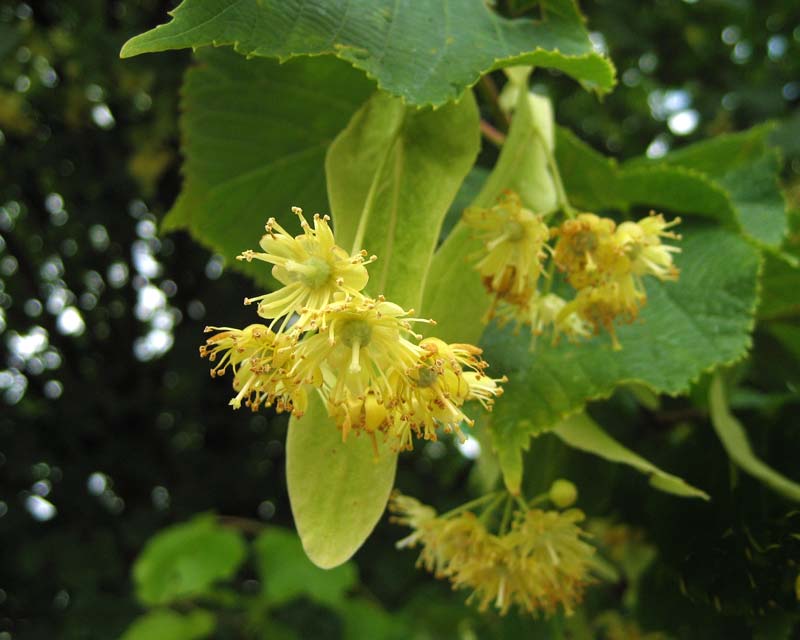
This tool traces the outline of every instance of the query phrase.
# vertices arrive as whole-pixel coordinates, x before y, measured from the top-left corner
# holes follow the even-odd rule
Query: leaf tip
[[[137,42],[139,36],[134,36],[136,37],[131,38],[124,43],[120,51],[119,56],[121,59],[125,59],[133,57],[145,52],[138,47]]]
[[[350,550],[344,553],[332,553],[326,549],[308,545],[306,544],[301,535],[301,540],[304,552],[310,561],[319,568],[325,570],[330,570],[345,564],[355,553],[356,549]]]

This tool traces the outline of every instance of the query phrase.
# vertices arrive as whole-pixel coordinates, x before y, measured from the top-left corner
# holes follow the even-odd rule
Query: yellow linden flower
[[[206,344],[201,346],[199,350],[201,357],[208,357],[215,365],[210,372],[212,377],[224,375],[228,367],[232,367],[235,372],[243,362],[256,353],[266,354],[272,352],[275,335],[268,327],[258,324],[252,324],[242,330],[228,327],[206,327],[205,332],[219,331],[220,332],[207,339]]]
[[[515,332],[519,331],[523,325],[529,325],[532,336],[539,336],[552,331],[553,342],[557,343],[562,334],[572,341],[592,336],[592,329],[575,311],[562,316],[561,312],[568,302],[561,297],[552,293],[543,295],[537,292],[523,305],[516,306],[503,302],[499,305],[497,315],[497,322],[501,326],[509,322],[515,322]]]
[[[576,289],[580,289],[597,284],[619,268],[619,260],[624,258],[624,254],[614,241],[615,222],[608,218],[603,218],[591,213],[581,213],[573,219],[566,220],[553,234],[559,238],[554,250],[553,258],[557,267],[566,273],[568,282]]]
[[[590,214],[581,214],[575,219],[564,222],[558,232],[560,238],[554,253],[556,264],[567,273],[567,279],[578,291],[576,298],[559,310],[557,319],[563,322],[571,315],[592,327],[596,334],[603,327],[611,334],[614,349],[621,348],[614,329],[614,321],[633,322],[647,298],[643,277],[651,274],[662,280],[676,280],[679,272],[673,263],[673,254],[681,250],[676,247],[663,244],[662,238],[679,239],[678,235],[668,229],[679,223],[679,218],[667,224],[662,215],[653,214],[637,222],[625,222],[616,227],[613,221]]]
[[[412,528],[414,532],[396,543],[397,548],[412,548],[421,543],[422,549],[417,564],[440,578],[450,577],[464,565],[474,565],[476,556],[487,558],[486,547],[492,544],[491,535],[473,512],[465,511],[449,516],[440,517],[432,507],[423,504],[413,498],[395,492],[390,500],[389,509],[393,514],[392,522]]]
[[[662,238],[675,239],[680,239],[680,235],[667,230],[681,222],[679,217],[670,222],[666,222],[662,214],[651,212],[649,216],[637,222],[625,222],[619,225],[615,234],[617,242],[621,246],[630,262],[630,272],[639,277],[646,275],[652,275],[662,280],[676,280],[679,273],[673,262],[673,254],[680,252],[680,248],[662,243]]]
[[[278,411],[292,411],[297,415],[303,415],[307,402],[305,391],[291,380],[289,369],[293,366],[292,340],[284,334],[277,334],[264,325],[255,324],[242,329],[207,327],[206,332],[217,330],[221,332],[210,337],[200,349],[200,355],[216,363],[211,372],[212,377],[223,375],[229,366],[234,372],[233,388],[238,393],[229,403],[238,410],[243,402],[254,411],[261,407],[275,404]]]
[[[418,320],[406,318],[410,313],[381,297],[376,300],[360,298],[341,298],[328,305],[323,312],[327,318],[325,329],[303,339],[296,346],[296,362],[291,373],[302,381],[321,388],[331,414],[341,411],[336,407],[364,401],[368,394],[373,394],[376,403],[391,407],[395,399],[396,379],[406,376],[416,365],[424,350],[408,339],[417,337],[411,329],[411,322]]]
[[[586,586],[592,582],[588,566],[595,549],[582,539],[587,535],[577,524],[583,519],[583,513],[574,509],[563,512],[532,509],[517,513],[509,531],[499,536],[489,532],[482,520],[470,511],[462,511],[449,515],[438,516],[433,509],[409,497],[395,494],[390,503],[395,522],[413,528],[413,533],[396,544],[400,548],[420,545],[422,549],[418,563],[439,578],[448,578],[456,589],[465,588],[473,591],[466,602],[476,602],[481,612],[493,605],[502,615],[515,605],[531,613],[554,614],[560,605],[568,615],[580,601]]]
[[[591,328],[575,313],[570,313],[562,316],[561,312],[568,302],[556,294],[551,293],[546,295],[537,297],[531,306],[529,323],[530,321],[532,333],[539,335],[552,326],[555,340],[562,332],[571,340],[591,336]]]
[[[393,491],[389,505],[389,509],[394,515],[391,520],[400,525],[409,527],[414,530],[410,535],[396,543],[397,548],[414,547],[425,532],[428,524],[435,521],[437,514],[436,510],[429,506],[423,504],[414,498],[402,494],[398,491]]]
[[[349,397],[345,402],[335,405],[329,404],[328,409],[331,416],[342,433],[343,441],[347,438],[350,432],[354,431],[358,434],[365,433],[372,441],[375,458],[379,457],[377,438],[378,433],[386,434],[399,419],[403,416],[396,406],[390,406],[377,400],[375,393],[369,391],[364,398]]]
[[[485,410],[491,411],[494,403],[494,398],[501,396],[503,393],[503,388],[498,385],[509,381],[505,375],[498,379],[490,378],[481,372],[475,371],[463,371],[462,376],[467,386],[468,391],[465,399],[478,401]]]
[[[412,449],[413,436],[435,439],[437,427],[460,434],[460,422],[473,423],[460,409],[467,400],[477,400],[488,410],[501,391],[498,382],[482,374],[487,365],[479,357],[481,350],[470,345],[449,344],[433,339],[425,341],[411,329],[412,322],[433,322],[409,317],[412,313],[381,297],[373,299],[361,294],[368,277],[364,252],[350,256],[336,244],[326,217],[315,215],[312,229],[298,208],[294,208],[304,232],[294,238],[271,218],[261,243],[264,253],[248,251],[239,256],[244,260],[261,260],[273,264],[273,275],[286,286],[275,292],[245,300],[245,304],[259,302],[258,314],[273,321],[267,326],[258,323],[241,330],[232,328],[207,328],[218,331],[199,351],[216,364],[210,372],[213,377],[232,369],[235,396],[229,404],[238,409],[244,404],[254,410],[266,405],[301,416],[307,408],[309,391],[317,390],[345,440],[352,431],[369,435],[377,451],[376,434],[382,433],[396,449]]]
[[[530,612],[539,609],[551,614],[555,612],[559,603],[569,615],[581,600],[586,585],[591,582],[589,571],[589,561],[595,549],[583,540],[588,534],[576,524],[584,520],[584,515],[578,508],[565,511],[545,511],[531,508],[518,520],[509,535],[513,540],[516,553],[521,560],[520,568],[527,579],[526,595],[532,599],[525,606]]]
[[[272,275],[285,286],[274,292],[251,298],[245,298],[245,304],[258,303],[259,316],[273,320],[272,326],[283,316],[283,329],[293,313],[299,313],[300,317],[293,326],[298,330],[303,328],[312,314],[325,308],[338,292],[355,296],[367,285],[368,275],[365,265],[373,261],[374,257],[367,259],[364,251],[351,255],[336,244],[333,234],[328,224],[329,217],[315,214],[312,228],[305,219],[300,208],[293,207],[292,211],[299,217],[303,233],[294,237],[281,227],[273,217],[266,224],[266,233],[259,243],[264,252],[245,251],[237,259],[249,261],[254,259],[273,264]]]
[[[423,353],[411,374],[405,378],[405,388],[399,392],[400,400],[404,405],[405,412],[401,421],[396,423],[392,433],[396,437],[400,450],[412,448],[413,435],[429,440],[436,440],[436,430],[440,426],[448,433],[455,432],[462,442],[466,440],[460,428],[462,421],[471,426],[474,422],[460,409],[464,402],[473,399],[478,400],[486,409],[490,409],[494,398],[503,392],[498,384],[506,379],[493,380],[484,375],[483,371],[489,365],[480,358],[481,349],[468,344],[448,344],[436,338],[428,338],[418,343]]]
[[[592,326],[595,333],[599,333],[600,329],[604,328],[611,336],[614,350],[618,350],[622,348],[616,335],[614,324],[615,320],[619,319],[626,322],[632,322],[638,315],[640,305],[646,301],[646,295],[638,280],[631,275],[607,282],[598,286],[586,288],[579,291],[575,299],[568,303],[559,314],[564,318],[573,313]]]
[[[509,191],[501,196],[499,203],[491,208],[468,208],[463,215],[464,223],[479,231],[478,237],[483,241],[484,247],[481,258],[476,266],[488,291],[494,295],[495,303],[501,299],[524,302],[534,290],[542,269],[541,264],[546,255],[545,251],[546,243],[549,238],[549,229],[541,217],[524,208],[518,195]]]
[[[469,589],[473,591],[466,600],[467,604],[476,603],[478,610],[484,612],[492,605],[502,615],[506,614],[514,604],[532,612],[535,610],[527,606],[529,599],[526,594],[528,578],[519,569],[519,561],[509,535],[500,536],[489,533],[478,519],[472,514],[474,534],[469,546],[461,552],[462,557],[449,565],[446,574],[455,589]],[[467,520],[467,513],[462,517]]]

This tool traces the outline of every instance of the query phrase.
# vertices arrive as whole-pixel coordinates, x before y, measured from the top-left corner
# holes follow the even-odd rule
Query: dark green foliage
[[[356,49],[276,64],[274,50],[249,61],[229,50],[200,50],[196,67],[188,51],[118,60],[122,43],[164,21],[174,2],[29,2],[0,5],[0,579],[0,640],[112,638],[182,640],[193,638],[601,638],[602,613],[611,610],[644,629],[683,639],[792,638],[797,634],[800,517],[794,505],[734,465],[717,437],[709,417],[707,367],[738,360],[726,376],[730,409],[743,426],[755,455],[793,482],[798,482],[800,357],[798,241],[800,14],[790,1],[692,2],[584,2],[586,28],[574,21],[568,1],[543,3],[567,11],[560,18],[576,59],[541,51],[523,58],[504,49],[487,64],[468,40],[456,83],[416,85]],[[601,554],[621,575],[588,591],[586,607],[571,619],[484,615],[463,604],[466,595],[414,568],[416,552],[392,547],[406,531],[383,520],[353,561],[326,573],[308,562],[294,533],[285,480],[286,416],[231,411],[229,379],[212,381],[197,354],[204,324],[245,326],[253,315],[240,301],[258,285],[221,266],[195,239],[227,259],[256,243],[264,220],[300,203],[310,212],[327,208],[324,151],[375,87],[363,69],[412,103],[445,103],[490,68],[534,60],[540,65],[532,83],[554,99],[564,182],[576,205],[635,215],[654,205],[688,218],[684,260],[695,265],[680,283],[653,284],[644,322],[620,329],[623,354],[612,355],[604,338],[583,345],[578,363],[560,359],[569,345],[542,348],[512,385],[494,417],[516,429],[533,391],[542,395],[510,442],[526,466],[521,489],[531,497],[561,476],[576,482]],[[553,418],[588,404],[589,414],[609,435],[648,461],[712,496],[710,503],[654,491],[638,471],[569,447],[547,430]],[[397,480],[399,488],[444,511],[462,502],[475,481],[475,466],[446,439],[400,457]],[[498,153],[486,144],[444,224],[446,232],[479,192]],[[495,373],[528,357],[526,340],[492,334],[485,340]],[[587,44],[586,32],[601,33],[621,82],[602,102],[573,81],[601,91],[612,88],[611,66]],[[507,19],[540,15],[535,3],[503,0],[495,10]],[[684,136],[669,129],[668,118],[685,109],[696,109],[699,125]],[[559,380],[589,368],[581,393],[560,394]],[[298,171],[282,171],[287,149],[308,143]],[[692,327],[669,300],[709,311]],[[626,385],[634,380],[678,397],[654,398]],[[200,527],[199,537],[174,541],[153,560],[164,539]],[[506,130],[479,93],[481,117]],[[212,165],[193,162],[193,147],[216,158]],[[632,539],[622,542],[608,528],[624,523]],[[258,137],[247,127],[281,122]],[[642,161],[648,148],[675,153]],[[720,265],[709,286],[702,265]],[[283,82],[290,109],[271,88]],[[190,227],[194,235],[161,232],[169,227]],[[691,360],[691,371],[659,367]],[[501,21],[520,38],[528,28]],[[754,278],[763,259],[758,305]],[[242,69],[251,74],[246,82],[231,81]],[[186,110],[181,132],[177,120],[181,102]],[[687,145],[722,134],[704,147]],[[472,276],[462,262],[450,267]]]

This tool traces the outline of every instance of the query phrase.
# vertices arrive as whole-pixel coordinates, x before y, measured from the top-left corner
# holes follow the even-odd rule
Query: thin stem
[[[463,504],[443,514],[439,517],[443,519],[456,515],[464,511],[472,509],[498,496],[501,492],[499,491],[495,491]]]
[[[542,298],[548,295],[552,289],[555,270],[555,263],[551,255],[551,257],[546,276],[546,282],[541,295]],[[529,352],[534,352],[537,342],[539,334],[532,332],[529,347]]]
[[[508,494],[507,497],[505,507],[501,524],[499,531],[499,535],[502,536],[506,534],[509,528],[512,512],[512,508],[514,501],[511,494]]]
[[[540,494],[527,502],[528,508],[542,504],[549,501],[549,492],[545,492]]]
[[[501,148],[506,140],[506,135],[494,127],[488,122],[482,119],[480,120],[480,131],[485,138],[496,147]]]
[[[507,131],[510,121],[508,116],[501,108],[499,102],[499,93],[496,85],[490,75],[487,74],[481,77],[476,86],[477,90],[486,103],[490,110],[497,126],[503,131]]]
[[[259,534],[264,529],[265,525],[260,521],[248,518],[236,516],[228,516],[220,515],[218,518],[219,523],[224,527],[236,529],[246,534],[255,535]]]
[[[499,494],[484,510],[481,514],[480,519],[484,524],[488,523],[489,519],[496,509],[502,502],[506,496],[500,492],[498,492]]]
[[[532,2],[523,3],[519,6],[513,8],[509,8],[509,16],[513,18],[521,17],[536,6],[536,2],[530,1]]]
[[[555,270],[555,263],[551,255],[550,265],[549,263],[546,279],[547,281],[543,291],[543,295],[547,295],[551,292],[552,288]]]

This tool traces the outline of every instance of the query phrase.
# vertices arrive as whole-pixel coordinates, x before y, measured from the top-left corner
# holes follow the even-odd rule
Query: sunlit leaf
[[[139,600],[148,605],[165,604],[207,594],[216,582],[232,577],[244,560],[246,553],[245,545],[240,535],[233,531],[220,527],[213,515],[201,515],[185,523],[166,528],[150,540],[134,564],[133,575]]]
[[[184,615],[170,610],[154,610],[142,616],[134,621],[119,640],[199,640],[210,637],[216,626],[214,616],[209,612],[198,610],[192,611]]]
[[[615,82],[615,69],[608,59],[595,52],[574,0],[541,0],[541,20],[501,18],[486,3],[467,0],[442,0],[420,3],[379,0],[326,1],[278,0],[185,0],[173,13],[172,21],[129,40],[120,53],[125,58],[143,53],[209,45],[231,45],[243,55],[286,59],[299,55],[334,54],[378,81],[378,87],[416,105],[440,105],[460,97],[484,72],[510,65],[529,65],[559,69],[601,94],[610,90]]]
[[[279,605],[301,596],[306,596],[321,603],[336,606],[342,604],[346,592],[354,587],[357,582],[356,568],[351,562],[326,571],[313,564],[304,553],[300,540],[294,532],[276,527],[270,527],[257,537],[253,543],[258,568],[261,575],[264,596],[271,605]]]

